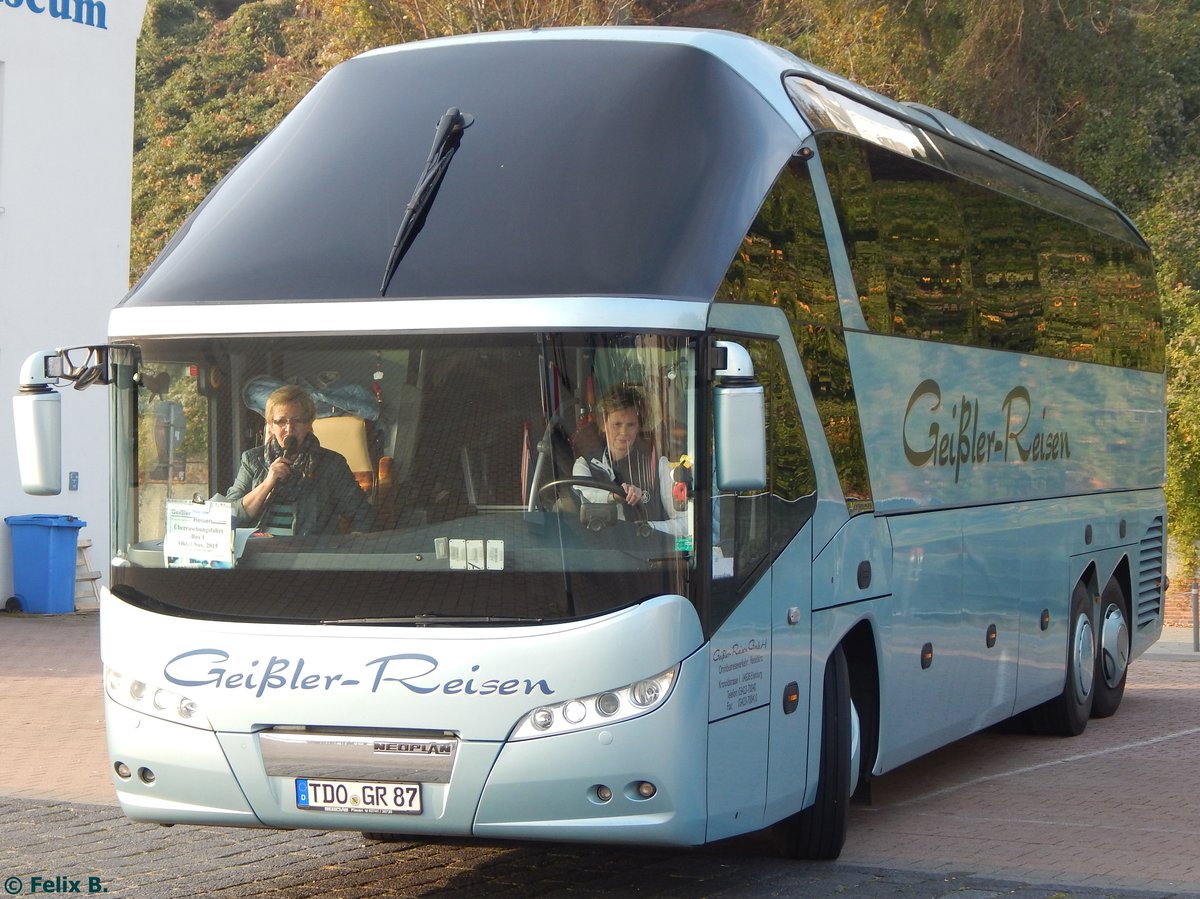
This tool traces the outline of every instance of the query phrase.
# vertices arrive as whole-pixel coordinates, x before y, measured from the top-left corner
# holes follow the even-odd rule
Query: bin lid
[[[81,528],[87,525],[86,521],[70,515],[42,514],[30,514],[28,515],[18,515],[5,517],[5,522],[10,525],[29,525],[47,527],[64,527]]]

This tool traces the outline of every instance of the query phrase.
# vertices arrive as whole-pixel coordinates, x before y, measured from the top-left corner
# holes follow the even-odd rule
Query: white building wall
[[[0,335],[0,517],[18,514],[70,514],[88,522],[80,536],[93,539],[92,566],[106,572],[110,529],[108,468],[109,450],[107,389],[63,390],[63,493],[55,497],[28,497],[19,486],[10,397],[16,392],[20,364],[33,350],[105,342],[109,310],[128,290],[135,46],[146,6],[143,0],[0,0]],[[0,608],[13,591],[11,534],[0,524]],[[68,472],[79,472],[79,489],[68,491]]]

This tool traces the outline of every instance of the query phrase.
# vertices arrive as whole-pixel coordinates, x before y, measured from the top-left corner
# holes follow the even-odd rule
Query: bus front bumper
[[[229,763],[214,732],[169,722],[124,707],[105,696],[105,717],[112,783],[123,811],[132,820],[166,824],[185,823],[232,826],[261,826],[231,771]]]
[[[217,732],[164,721],[105,700],[113,783],[125,814],[138,821],[383,832],[418,835],[632,843],[647,845],[694,845],[704,843],[706,822],[707,698],[702,690],[677,689],[655,712],[607,727],[511,742],[457,740],[452,775],[443,783],[421,783],[421,814],[404,814],[314,810],[297,807],[297,781],[313,775],[299,767],[286,775],[268,774],[259,733]],[[704,681],[683,677],[679,686]],[[117,773],[120,762],[129,776]]]

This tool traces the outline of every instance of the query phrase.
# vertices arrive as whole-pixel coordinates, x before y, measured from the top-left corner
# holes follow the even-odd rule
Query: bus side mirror
[[[714,346],[723,357],[714,373],[717,383],[714,389],[714,420],[715,480],[717,490],[734,492],[763,490],[767,487],[766,467],[765,394],[763,387],[754,380],[753,365],[748,352],[739,344],[718,340]]]
[[[131,389],[138,386],[140,377],[140,353],[134,345],[92,345],[64,349],[44,350],[33,353],[22,363],[18,395],[12,399],[19,471],[23,490],[30,495],[57,495],[61,493],[62,458],[61,397],[56,388],[64,381],[70,382],[79,391],[92,384],[117,385],[118,389]]]
[[[58,351],[47,351],[33,353],[22,366],[20,390],[13,400],[14,422],[19,471],[23,490],[28,494],[44,496],[60,494],[62,488],[61,437],[61,396],[51,385],[58,384],[57,365],[59,358]]]

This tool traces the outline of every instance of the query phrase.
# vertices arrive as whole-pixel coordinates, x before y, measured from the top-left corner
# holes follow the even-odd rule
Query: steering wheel
[[[541,487],[538,492],[539,500],[546,505],[552,504],[557,488],[566,486],[591,488],[604,490],[616,496],[625,508],[633,510],[638,536],[647,536],[654,531],[648,520],[645,508],[642,504],[630,505],[625,502],[625,490],[614,482],[601,479],[585,477],[568,477],[549,482]]]

